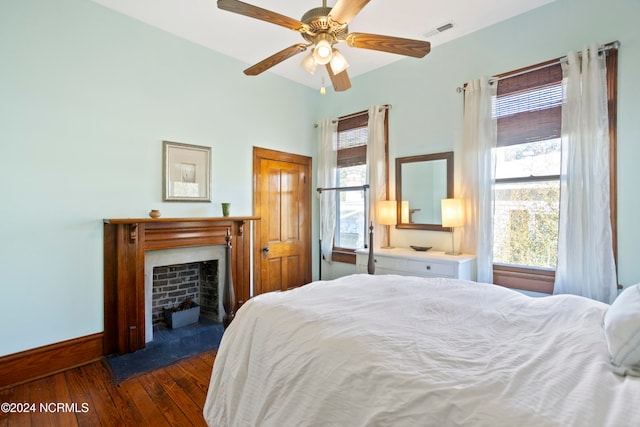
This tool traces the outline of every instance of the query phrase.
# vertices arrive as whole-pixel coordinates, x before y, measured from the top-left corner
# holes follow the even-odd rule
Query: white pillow
[[[610,354],[614,372],[620,375],[640,376],[640,284],[635,284],[622,292],[614,301],[607,311],[604,317],[604,329]]]

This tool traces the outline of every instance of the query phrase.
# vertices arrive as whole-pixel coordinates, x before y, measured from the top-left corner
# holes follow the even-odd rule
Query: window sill
[[[356,257],[355,250],[345,249],[341,249],[335,248],[332,253],[332,260],[338,262],[346,263],[351,264],[356,264]]]
[[[493,269],[493,282],[498,285],[510,288],[548,294],[553,294],[555,275],[555,271],[547,269],[525,267],[521,267],[499,264],[494,264]]]

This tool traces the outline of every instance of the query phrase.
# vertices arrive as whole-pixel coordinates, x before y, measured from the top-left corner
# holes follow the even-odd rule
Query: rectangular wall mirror
[[[424,155],[396,158],[396,199],[398,203],[398,220],[397,228],[408,229],[416,229],[440,231],[449,231],[449,228],[442,227],[441,214],[441,199],[453,197],[453,152],[444,152]]]

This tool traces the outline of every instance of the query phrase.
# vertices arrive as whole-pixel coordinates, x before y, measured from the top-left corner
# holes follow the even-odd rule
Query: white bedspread
[[[242,307],[224,335],[214,365],[204,413],[209,426],[412,426],[635,426],[640,426],[640,378],[622,377],[612,373],[601,322],[608,305],[576,296],[529,297],[498,286],[443,279],[424,279],[415,277],[354,275],[331,281],[319,281],[291,291],[265,294],[253,298]]]

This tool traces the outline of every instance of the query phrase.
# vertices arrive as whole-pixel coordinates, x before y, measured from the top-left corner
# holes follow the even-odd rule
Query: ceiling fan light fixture
[[[331,68],[334,74],[338,74],[346,70],[349,66],[349,65],[346,59],[337,49],[333,49],[332,57],[330,63]]]
[[[334,45],[344,41],[351,48],[367,49],[418,58],[422,58],[430,52],[431,43],[427,41],[365,33],[349,32],[348,24],[371,0],[334,0],[335,6],[327,7],[327,0],[322,0],[322,6],[308,10],[300,20],[291,18],[273,11],[249,4],[239,0],[218,0],[217,8],[284,27],[299,33],[306,42],[287,47],[244,70],[244,74],[254,76],[266,71],[278,64],[300,53],[309,49],[312,55],[305,58],[301,66],[313,75],[319,64],[324,65],[336,93],[350,89],[351,83],[346,69],[349,65],[346,60],[338,51],[333,49]],[[447,23],[437,28],[437,31],[442,32],[452,27],[453,23]]]
[[[310,52],[303,60],[301,64],[302,67],[308,72],[312,75],[314,75],[317,67],[317,63],[314,57],[313,52]]]
[[[317,63],[323,65],[329,63],[332,57],[332,47],[330,43],[326,40],[320,40],[316,45],[313,51],[313,55]]]

